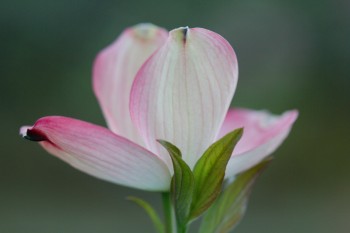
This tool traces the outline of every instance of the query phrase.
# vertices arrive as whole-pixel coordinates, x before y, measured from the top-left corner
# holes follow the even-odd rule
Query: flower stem
[[[182,225],[178,224],[174,211],[174,209],[171,200],[170,193],[162,193],[163,206],[165,218],[165,232],[168,233],[187,233],[188,228],[188,225]]]
[[[173,209],[170,196],[170,193],[166,192],[164,193],[162,193],[163,206],[165,219],[165,232],[168,233],[175,233],[176,231],[176,224],[174,224],[175,220],[174,212]]]
[[[178,225],[177,232],[178,233],[187,233],[187,225],[181,226]]]

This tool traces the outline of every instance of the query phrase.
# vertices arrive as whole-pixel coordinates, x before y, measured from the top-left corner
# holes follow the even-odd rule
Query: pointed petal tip
[[[46,136],[39,131],[33,128],[35,127],[32,126],[22,126],[20,129],[19,134],[21,137],[31,141],[35,141],[40,142],[38,141],[43,141],[47,140]]]
[[[189,35],[191,29],[187,26],[185,27],[181,27],[174,29],[173,30],[169,32],[170,37],[174,39],[175,40],[182,42],[186,42]]]
[[[30,127],[32,126],[22,126],[21,128],[20,126],[19,134],[21,137],[26,138],[28,129],[32,128]]]
[[[299,115],[299,111],[296,109],[292,109],[294,110],[290,110],[284,113],[284,114],[288,116],[289,118],[290,123],[294,123],[298,117]]]
[[[290,130],[297,119],[299,115],[299,114],[298,110],[294,109],[293,110],[289,110],[284,112],[280,115],[278,115],[272,114],[268,111],[265,112],[265,120],[261,120],[263,121],[270,122],[267,128],[275,128],[275,130],[272,130],[276,133],[274,134],[278,134],[284,131],[288,131]]]

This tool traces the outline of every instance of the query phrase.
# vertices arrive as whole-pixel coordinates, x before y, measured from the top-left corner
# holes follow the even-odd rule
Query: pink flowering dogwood
[[[226,169],[226,177],[233,177],[239,173],[254,166],[275,150],[287,136],[298,114],[295,110],[286,112],[279,116],[273,115],[265,111],[257,111],[245,109],[228,109],[234,93],[238,78],[238,68],[236,56],[230,44],[218,34],[202,28],[179,28],[169,32],[150,24],[141,24],[132,28],[126,29],[114,43],[102,51],[96,58],[93,70],[93,88],[106,119],[109,129],[86,122],[62,116],[49,116],[41,118],[32,126],[23,126],[20,131],[21,135],[29,140],[38,141],[45,150],[80,170],[98,178],[126,186],[151,191],[168,191],[173,171],[172,163],[168,153],[156,140],[160,139],[168,141],[177,146],[181,151],[185,162],[192,168],[203,153],[214,141],[236,128],[243,127],[245,132],[234,151]]]

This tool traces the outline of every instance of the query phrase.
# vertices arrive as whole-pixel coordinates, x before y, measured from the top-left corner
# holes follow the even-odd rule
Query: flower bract
[[[109,129],[79,120],[60,116],[49,116],[41,118],[32,126],[23,126],[20,131],[21,135],[29,140],[38,141],[45,150],[76,168],[95,177],[129,187],[152,191],[168,191],[173,171],[172,163],[168,153],[156,140],[160,139],[169,141],[181,150],[184,161],[192,168],[207,148],[220,137],[237,128],[244,127],[244,134],[233,153],[226,169],[226,178],[232,177],[252,167],[276,150],[287,136],[298,114],[296,110],[288,111],[280,115],[273,115],[268,112],[237,108],[228,109],[235,91],[238,79],[238,65],[235,53],[230,44],[220,35],[206,29],[182,27],[169,32],[152,24],[140,24],[125,30],[117,40],[98,54],[93,67],[93,88],[108,125]]]

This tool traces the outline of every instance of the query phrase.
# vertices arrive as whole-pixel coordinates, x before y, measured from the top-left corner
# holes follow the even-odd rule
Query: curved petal
[[[133,80],[138,70],[150,55],[164,43],[168,35],[167,31],[151,24],[140,24],[125,30],[119,38],[111,45],[100,52],[95,60],[93,70],[93,88],[103,112],[108,125],[112,131],[141,145],[144,143],[137,131],[130,118],[129,103],[130,92]]]
[[[152,55],[141,68],[136,76],[132,89],[130,106],[131,116],[133,121],[146,141],[146,146],[152,151],[165,157],[170,168],[171,163],[164,149],[157,144],[156,139],[167,140],[181,149],[184,159],[192,168],[197,160],[214,140],[218,133],[235,90],[238,76],[238,70],[236,57],[232,48],[226,40],[216,33],[200,28],[191,29],[187,27],[173,30],[164,46]]]
[[[298,114],[297,110],[288,111],[279,116],[273,115],[265,111],[257,111],[245,109],[231,109],[228,113],[222,126],[219,137],[237,128],[243,127],[244,131],[243,135],[240,141],[239,141],[227,166],[226,173],[226,177],[231,177],[241,172],[250,168],[258,163],[271,153],[275,151],[288,135],[293,124],[297,118]]]
[[[139,189],[154,191],[164,191],[169,189],[171,176],[167,166],[157,156],[127,139],[120,137],[105,128],[82,121],[65,117],[52,116],[39,119],[33,127],[25,126],[21,128],[20,132],[23,137],[34,141],[39,141],[42,147],[52,154],[63,160],[78,169],[95,177],[115,183]]]

